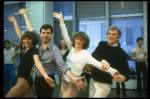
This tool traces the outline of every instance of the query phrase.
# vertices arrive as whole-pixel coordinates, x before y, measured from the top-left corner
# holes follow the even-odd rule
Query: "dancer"
[[[138,37],[137,40],[137,46],[131,51],[131,55],[132,61],[136,61],[136,67],[137,81],[137,91],[139,94],[140,95],[142,94],[142,90],[141,75],[141,71],[143,74],[143,93],[146,94],[148,93],[148,82],[147,84],[148,80],[148,72],[147,67],[145,62],[148,58],[146,50],[142,47],[143,42],[143,38],[142,37]],[[132,57],[136,56],[135,57],[135,58]]]
[[[23,37],[19,36],[19,38],[21,42],[24,45],[25,49],[24,47],[24,51],[25,52],[21,53],[20,58],[20,62],[17,75],[18,83],[10,90],[6,96],[6,98],[15,98],[30,97],[31,92],[30,91],[32,90],[30,90],[33,83],[32,77],[31,77],[30,73],[32,68],[34,64],[35,63],[37,67],[42,74],[49,85],[53,87],[55,86],[54,81],[49,77],[48,76],[43,68],[43,67],[40,61],[39,60],[39,55],[38,55],[39,53],[37,48],[35,47],[38,43],[38,39],[35,33],[33,32],[27,31],[21,36]],[[17,22],[13,22],[16,21],[13,16],[12,16],[7,19],[10,21],[15,23],[13,24],[18,26]],[[18,30],[20,30],[15,32],[17,32],[17,34],[20,34],[21,33],[21,29],[19,27]],[[19,32],[20,32],[20,33],[18,33]]]
[[[20,54],[24,52],[24,45],[20,43],[20,50],[15,53],[12,57],[11,60],[17,65],[15,66],[20,66],[19,65],[15,60],[15,58],[19,55],[20,60],[21,59],[21,55]],[[31,88],[32,92],[34,96],[35,97],[36,97],[34,84],[33,82],[33,86]],[[32,80],[33,78],[34,69],[32,67],[31,71],[30,76],[31,74]],[[19,67],[17,67],[17,68],[18,68]]]
[[[17,44],[13,43],[12,44],[9,40],[5,40],[4,43],[4,48],[5,46],[4,51],[4,82],[5,86],[4,84],[5,88],[5,94],[7,94],[11,88],[11,85],[13,87],[16,83],[16,79],[15,66],[12,60],[11,59],[11,58],[15,53],[19,47],[19,44],[15,43]],[[15,45],[15,48],[11,47],[11,45]]]
[[[62,38],[58,45],[58,47],[61,51],[63,58],[63,59],[66,63],[66,57],[68,56],[69,52],[69,51],[66,45],[64,40]],[[57,69],[57,73],[58,71],[60,86],[62,82],[62,72],[60,68],[58,66]],[[61,97],[61,90],[59,93],[59,97]]]
[[[80,77],[82,71],[84,66],[88,64],[90,65],[94,65],[97,68],[106,72],[108,72],[112,75],[110,76],[118,75],[119,73],[118,71],[108,66],[107,67],[103,65],[102,67],[102,63],[95,60],[90,54],[90,53],[83,49],[87,49],[89,46],[89,37],[83,32],[78,32],[73,35],[73,38],[71,43],[70,39],[68,35],[68,32],[65,25],[63,18],[62,13],[59,14],[55,12],[54,14],[53,12],[53,16],[60,20],[60,25],[63,38],[64,39],[67,46],[69,50],[70,51],[68,57],[67,55],[67,60],[66,62],[71,69],[72,73],[77,77]],[[65,98],[63,97],[69,98],[73,98],[77,96],[78,90],[76,86],[75,86],[73,82],[67,75],[63,74],[62,78],[61,93],[62,97]]]
[[[63,58],[63,59],[66,63],[66,58],[69,53],[69,51],[66,45],[64,40],[62,38],[61,41],[59,43],[58,47],[61,51]],[[60,84],[61,86],[62,76],[62,72],[60,68],[58,67],[57,69],[59,77]]]
[[[114,79],[117,83],[118,82],[128,81],[130,76],[129,71],[129,67],[128,65],[126,52],[120,47],[120,43],[117,41],[119,40],[121,36],[121,32],[119,28],[115,26],[110,26],[107,31],[107,35],[108,41],[101,41],[97,47],[92,54],[92,56],[103,63],[104,63],[111,66],[119,71],[120,75],[115,76]],[[111,75],[98,69],[94,67],[93,67],[91,79],[90,83],[90,87],[89,94],[90,98],[106,98],[110,92],[112,83],[112,79]]]
[[[44,24],[40,29],[40,36],[37,32],[37,34],[41,42],[39,42],[38,47],[40,59],[41,62],[44,67],[44,69],[50,78],[55,82],[54,72],[54,68],[56,65],[56,63],[58,67],[59,66],[63,73],[64,73],[70,77],[72,79],[79,90],[82,89],[83,91],[86,86],[82,81],[83,77],[78,78],[73,75],[70,69],[63,60],[61,53],[59,49],[51,40],[52,35],[53,31],[53,30],[52,26],[48,24]],[[36,69],[36,73],[35,82],[34,81],[36,92],[37,98],[51,98],[52,94],[54,90],[54,87],[49,86],[43,76],[38,69]],[[36,31],[28,16],[27,15],[27,10],[28,8],[24,9],[21,9],[17,12],[20,12],[18,13],[24,16],[27,27],[29,31]],[[20,36],[23,34],[20,32],[17,32],[19,37]],[[16,25],[15,28],[18,28]],[[14,24],[16,24],[15,22]],[[16,30],[18,31],[18,29]]]

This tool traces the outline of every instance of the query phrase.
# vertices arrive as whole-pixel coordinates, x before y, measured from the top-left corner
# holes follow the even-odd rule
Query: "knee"
[[[30,98],[31,96],[31,90],[29,90],[21,97],[24,98]]]

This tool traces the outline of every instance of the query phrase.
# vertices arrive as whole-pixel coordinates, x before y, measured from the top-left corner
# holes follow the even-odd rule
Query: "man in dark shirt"
[[[108,41],[101,41],[98,46],[92,54],[93,57],[104,64],[109,66],[109,65],[113,68],[117,69],[119,71],[120,75],[115,75],[117,76],[113,77],[109,74],[100,70],[96,69],[98,68],[93,67],[93,69],[91,77],[92,77],[90,83],[89,96],[91,97],[95,97],[102,98],[107,97],[110,92],[111,88],[112,80],[113,79],[117,82],[121,82],[130,80],[129,79],[129,65],[128,67],[126,52],[120,47],[120,43],[117,41],[119,40],[121,36],[121,32],[119,28],[115,26],[113,26],[108,29],[107,34]]]

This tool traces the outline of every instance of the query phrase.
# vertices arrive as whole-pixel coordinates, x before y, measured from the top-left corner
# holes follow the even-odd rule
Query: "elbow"
[[[15,61],[13,60],[15,59],[11,58],[12,61]]]

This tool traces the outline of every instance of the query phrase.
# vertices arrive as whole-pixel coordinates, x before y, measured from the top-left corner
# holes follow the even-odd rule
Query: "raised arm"
[[[28,7],[25,9],[23,9],[23,8],[18,11],[18,15],[19,14],[23,15],[28,29],[28,31],[30,31],[34,30],[34,27],[32,23],[27,15],[27,11]]]
[[[15,45],[15,51],[17,51],[20,45],[21,44],[15,43],[11,43],[11,45]]]
[[[62,34],[63,39],[64,39],[67,46],[70,51],[72,47],[72,43],[69,37],[67,29],[65,25],[62,13],[60,11],[60,14],[55,12],[54,14],[53,12],[53,17],[55,17],[60,20],[60,26]]]
[[[14,16],[10,15],[12,16],[8,17],[8,20],[11,22],[13,22],[16,32],[21,42],[21,40],[22,32]]]

